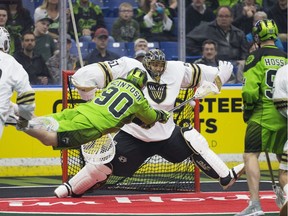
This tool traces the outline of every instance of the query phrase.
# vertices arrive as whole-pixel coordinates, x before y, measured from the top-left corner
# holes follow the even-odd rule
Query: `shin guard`
[[[206,175],[214,179],[223,178],[229,175],[229,169],[223,161],[210,149],[206,140],[196,129],[192,128],[182,128],[182,134],[188,146],[192,149],[194,153],[192,156],[195,163]]]

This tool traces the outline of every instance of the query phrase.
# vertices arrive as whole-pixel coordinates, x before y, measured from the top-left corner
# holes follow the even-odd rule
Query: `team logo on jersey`
[[[255,56],[253,55],[249,55],[247,59],[245,64],[248,65],[255,59]]]
[[[152,82],[148,82],[147,85],[148,92],[151,99],[155,102],[159,104],[165,100],[167,93],[166,95],[167,88],[166,84],[161,84]]]

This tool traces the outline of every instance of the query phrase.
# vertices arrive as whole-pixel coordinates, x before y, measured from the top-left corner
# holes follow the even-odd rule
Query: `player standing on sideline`
[[[258,159],[260,153],[265,151],[274,153],[278,155],[282,154],[284,144],[287,139],[287,120],[278,112],[273,103],[272,98],[272,91],[274,78],[276,73],[279,68],[287,63],[287,54],[276,47],[274,42],[278,35],[278,28],[274,21],[265,19],[257,22],[252,30],[253,37],[259,48],[254,51],[247,57],[244,69],[244,81],[242,89],[242,97],[244,105],[243,109],[243,118],[247,125],[245,137],[245,144],[243,158],[244,160],[248,186],[250,194],[250,201],[248,207],[236,215],[238,216],[251,215],[264,215],[261,206],[259,196],[260,170]]]
[[[140,125],[145,124],[153,124],[157,121],[162,123],[166,123],[170,116],[168,112],[160,110],[154,110],[148,103],[141,90],[146,86],[147,78],[146,72],[138,68],[133,68],[128,74],[126,80],[121,78],[114,80],[108,84],[107,88],[102,92],[100,96],[95,97],[92,101],[82,104],[73,109],[66,109],[61,112],[42,117],[37,117],[28,122],[21,121],[17,123],[17,127],[29,135],[39,140],[45,145],[54,147],[54,149],[61,149],[77,147],[81,145],[97,139],[106,134],[118,131],[123,125],[131,122],[136,117]]]
[[[194,128],[181,128],[175,124],[171,116],[166,124],[159,124],[157,121],[154,126],[150,128],[149,124],[145,129],[133,123],[125,125],[113,138],[116,144],[116,154],[111,162],[113,169],[113,175],[120,176],[132,176],[147,158],[156,154],[162,157],[172,163],[182,162],[192,155],[195,163],[205,174],[212,178],[218,179],[223,188],[226,189],[234,183],[237,178],[241,175],[244,169],[242,164],[230,169],[226,165],[209,147],[208,143],[204,137]],[[77,87],[81,95],[88,99],[89,92],[94,88],[102,88],[113,79],[120,77],[125,77],[130,67],[139,67],[148,70],[148,79],[147,86],[143,92],[145,96],[153,108],[169,110],[174,108],[176,99],[179,94],[181,88],[192,88],[199,85],[202,80],[213,82],[217,80],[219,87],[228,80],[231,75],[232,69],[232,65],[227,62],[219,62],[219,68],[204,65],[190,64],[179,61],[166,61],[164,53],[158,49],[151,49],[145,56],[142,63],[134,59],[123,57],[114,61],[92,64],[79,69],[72,77],[73,84]],[[58,187],[55,191],[56,197],[80,196],[97,183],[105,182],[109,176],[102,173],[102,170],[107,170],[111,165],[95,165],[87,164],[72,178],[65,184]]]
[[[31,86],[30,86],[28,74],[24,69],[13,57],[8,54],[10,46],[10,36],[8,32],[4,27],[0,27],[0,137],[1,139],[4,127],[6,121],[9,116],[10,112],[14,113],[14,105],[10,100],[14,90],[17,92],[17,98],[18,110],[16,111],[20,118],[30,120],[32,117],[35,107],[35,93]]]
[[[286,63],[286,65],[278,69],[278,70],[275,77],[274,83],[273,96],[273,100],[274,104],[279,112],[287,119],[288,115],[288,66]],[[288,140],[287,140],[284,146],[283,150],[283,154],[281,155],[281,159],[279,169],[279,182],[286,196],[286,199],[284,204],[281,209],[280,214],[280,216],[287,216],[288,191],[288,177],[287,173],[288,167]]]

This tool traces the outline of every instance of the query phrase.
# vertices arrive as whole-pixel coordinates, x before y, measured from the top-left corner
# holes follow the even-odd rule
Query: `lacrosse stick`
[[[180,108],[191,101],[196,99],[200,99],[205,97],[206,96],[213,94],[213,95],[218,94],[220,93],[218,88],[214,83],[206,81],[203,81],[202,85],[198,87],[195,93],[192,98],[189,99],[183,102],[177,106],[170,110],[168,111],[171,112],[172,112]]]
[[[269,170],[272,182],[272,188],[276,196],[276,200],[275,201],[280,210],[283,205],[285,201],[284,195],[283,191],[280,186],[277,185],[274,179],[274,174],[273,176],[272,168],[269,155],[267,151],[265,151],[265,153],[266,157]]]
[[[114,158],[115,154],[115,143],[111,134],[108,134],[94,141],[92,141],[86,144],[81,145],[82,154],[85,160],[85,162],[90,163],[95,165],[100,164],[104,164],[108,163]]]

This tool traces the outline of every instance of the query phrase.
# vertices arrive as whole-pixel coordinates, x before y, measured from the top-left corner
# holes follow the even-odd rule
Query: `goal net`
[[[171,163],[158,155],[154,155],[146,160],[132,177],[117,176],[113,175],[109,177],[107,183],[99,189],[124,190],[151,191],[171,191],[175,192],[180,191],[200,191],[200,182],[199,171],[192,162],[191,157],[179,163]],[[61,152],[62,174],[63,183],[67,181],[77,173],[85,164],[83,156],[81,153],[81,148],[74,148],[76,149],[62,150]],[[72,71],[62,71],[63,79],[63,96],[62,94],[63,109],[69,108],[73,108],[79,104],[84,102],[80,97],[76,89],[70,80],[74,72]],[[194,113],[192,106],[191,107],[189,104],[175,111],[173,115],[176,125],[185,126],[193,125]],[[192,97],[193,93],[192,89],[181,89],[180,93],[176,101],[176,105]],[[108,139],[107,135],[100,138],[103,143]],[[96,95],[100,93],[102,90],[97,90]]]

